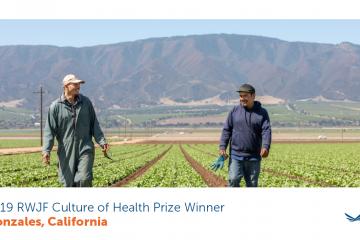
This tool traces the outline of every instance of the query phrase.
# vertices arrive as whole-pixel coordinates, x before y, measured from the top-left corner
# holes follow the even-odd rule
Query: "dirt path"
[[[17,154],[34,153],[39,153],[43,150],[42,149],[41,147],[24,147],[22,148],[8,148],[0,149],[0,155],[10,155]],[[58,148],[54,147],[54,151],[55,150]]]
[[[42,149],[41,147],[24,147],[20,148],[8,148],[0,149],[0,155],[12,155],[16,154],[33,153],[41,153]],[[110,142],[110,147],[113,145],[133,144],[145,142],[144,141],[144,139],[134,139],[134,140],[118,142]],[[55,145],[52,151],[57,150],[57,147]]]
[[[210,187],[224,187],[228,184],[227,183],[223,178],[219,177],[206,169],[189,155],[183,148],[180,144],[180,148],[185,157],[185,158],[189,163],[202,178],[206,184]]]
[[[152,166],[164,156],[172,147],[171,145],[170,147],[163,152],[152,160],[136,171],[118,182],[110,186],[113,187],[122,187],[126,185],[130,182],[135,180],[137,178],[142,175]]]

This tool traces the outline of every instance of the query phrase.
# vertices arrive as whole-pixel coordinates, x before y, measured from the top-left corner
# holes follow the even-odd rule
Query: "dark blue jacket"
[[[271,143],[271,129],[269,116],[266,110],[262,107],[260,102],[256,101],[255,100],[253,108],[249,110],[241,105],[236,106],[230,111],[223,128],[220,143],[220,149],[226,149],[231,138],[231,154],[234,154],[238,156],[249,157],[255,157],[261,160],[260,153],[262,147],[263,147],[269,150]]]

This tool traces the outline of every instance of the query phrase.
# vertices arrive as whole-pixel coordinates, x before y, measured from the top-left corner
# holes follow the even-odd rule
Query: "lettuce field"
[[[112,146],[111,151],[112,160],[103,157],[101,151],[97,150],[94,165],[94,187],[222,187],[226,186],[228,168],[226,163],[223,169],[216,172],[211,171],[210,165],[217,157],[218,148],[217,144],[189,144],[185,143],[177,144],[162,144],[132,144],[116,146]],[[360,168],[358,152],[360,148],[360,143],[318,143],[314,144],[308,143],[273,143],[269,157],[262,160],[259,187],[360,187]],[[56,153],[52,152],[51,166],[43,166],[40,153],[5,155],[0,156],[0,187],[60,187],[57,175],[57,160]],[[244,186],[243,179],[240,185]]]

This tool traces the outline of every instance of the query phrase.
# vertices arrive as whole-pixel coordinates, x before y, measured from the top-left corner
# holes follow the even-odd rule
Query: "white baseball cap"
[[[85,83],[85,81],[83,80],[78,79],[74,74],[69,74],[65,76],[63,80],[63,84],[64,86],[70,83]]]

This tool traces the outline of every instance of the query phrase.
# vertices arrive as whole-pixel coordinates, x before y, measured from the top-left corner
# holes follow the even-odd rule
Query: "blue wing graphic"
[[[346,213],[345,214],[347,218],[350,222],[359,221],[360,221],[360,215],[359,215],[355,218]]]

